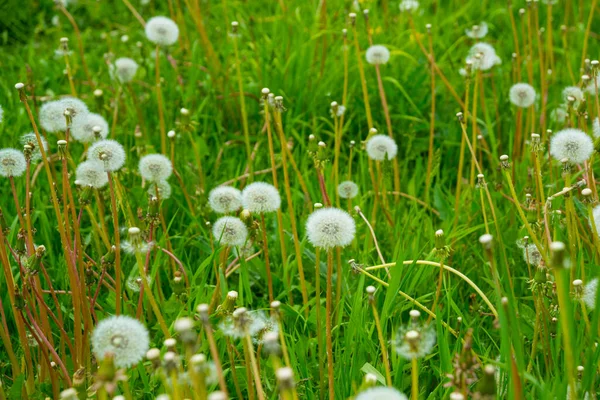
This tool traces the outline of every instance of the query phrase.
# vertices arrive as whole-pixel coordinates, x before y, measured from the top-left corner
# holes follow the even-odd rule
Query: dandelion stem
[[[418,384],[418,359],[414,356],[411,361],[411,379],[412,383],[411,388],[411,399],[414,400],[418,400],[419,391]]]
[[[335,399],[335,388],[334,365],[333,356],[332,333],[332,290],[333,284],[332,280],[333,270],[333,255],[332,251],[327,251],[327,273],[326,296],[326,347],[328,370],[328,385],[329,399]]]

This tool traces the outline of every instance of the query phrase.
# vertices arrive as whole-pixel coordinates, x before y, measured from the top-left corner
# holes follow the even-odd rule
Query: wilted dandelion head
[[[237,217],[225,216],[218,219],[213,226],[213,236],[222,244],[229,246],[243,246],[247,240],[248,232],[247,228],[243,221]]]
[[[402,0],[399,5],[399,8],[401,12],[412,12],[416,11],[419,7],[419,2],[416,0]]]
[[[153,182],[166,180],[172,173],[173,169],[171,161],[165,156],[161,154],[150,154],[142,157],[139,162],[139,171],[141,176],[146,180]]]
[[[486,71],[490,69],[496,65],[501,64],[501,60],[496,53],[494,47],[487,43],[483,42],[479,42],[472,46],[467,57],[467,62],[471,62],[472,68],[475,70],[479,70]]]
[[[474,39],[480,39],[484,38],[487,34],[489,29],[487,23],[482,21],[479,25],[475,25],[471,28],[465,30],[467,37]]]
[[[386,135],[378,134],[373,136],[367,141],[366,146],[366,150],[369,157],[370,158],[377,161],[381,161],[385,159],[391,160],[396,157],[398,151],[398,147],[394,139]]]
[[[124,165],[126,157],[125,151],[122,145],[114,140],[107,139],[98,141],[91,145],[88,151],[88,159],[94,161],[98,161],[103,164],[105,171],[117,171]]]
[[[399,391],[394,388],[390,387],[373,387],[365,390],[361,392],[356,395],[355,400],[407,400],[407,397]]]
[[[108,182],[108,177],[106,172],[105,172],[103,164],[97,161],[88,160],[79,164],[76,170],[76,181],[78,185],[85,186],[90,186],[97,189],[104,187]]]
[[[156,16],[147,21],[145,28],[145,33],[149,41],[162,46],[169,46],[173,44],[178,40],[179,32],[179,28],[175,22],[169,18],[162,16]]]
[[[594,150],[593,140],[584,132],[578,129],[572,128],[568,128],[558,132],[551,138],[550,147],[550,152],[553,157],[558,160],[567,159],[574,164],[580,164],[587,160],[592,154]]]
[[[230,186],[218,186],[209,192],[208,201],[210,206],[213,211],[219,213],[230,213],[239,210],[242,206],[242,192],[239,190]]]
[[[562,93],[563,99],[565,103],[569,101],[568,98],[571,97],[575,99],[573,105],[575,108],[579,107],[580,103],[584,100],[584,94],[582,90],[578,87],[576,86],[569,86],[564,89]]]
[[[78,117],[73,120],[70,133],[71,132],[73,139],[83,143],[89,143],[101,139],[105,139],[109,132],[109,126],[106,120],[101,115],[93,113],[88,113]]]
[[[165,200],[171,197],[172,191],[171,185],[165,180],[159,180],[161,181],[151,182],[148,187],[147,192],[150,196],[154,196],[162,200]]]
[[[279,192],[273,185],[263,182],[254,182],[245,187],[242,193],[242,203],[245,209],[253,213],[262,213],[273,212],[279,209],[281,205],[281,198]]]
[[[406,359],[421,358],[430,353],[435,345],[436,340],[436,336],[435,332],[432,328],[413,323],[409,326],[400,328],[397,335],[396,342],[396,352],[402,357]]]
[[[344,247],[350,244],[354,238],[356,229],[354,219],[345,211],[340,209],[329,207],[331,208],[322,208],[315,211],[310,215],[306,223],[306,230],[309,241],[316,247],[328,250],[337,247]]]
[[[596,298],[598,286],[598,278],[594,278],[587,283],[584,288],[582,298],[585,303],[590,310],[594,310],[596,306]]]
[[[536,96],[536,92],[534,88],[530,85],[526,83],[518,83],[513,85],[510,89],[509,96],[511,102],[518,107],[523,108],[527,108],[534,104]]]
[[[386,46],[380,45],[373,45],[368,48],[366,52],[366,58],[367,62],[371,64],[376,65],[386,64],[390,58],[390,53]]]
[[[134,255],[138,253],[144,255],[150,251],[154,246],[154,242],[137,241],[129,240],[125,240],[121,242],[121,250],[125,253],[130,255]]]
[[[568,115],[566,107],[562,105],[553,110],[550,115],[551,120],[558,123],[563,123],[567,121]]]
[[[34,132],[30,132],[21,136],[19,140],[20,144],[24,146],[27,145],[31,147],[31,161],[34,162],[39,160],[42,158],[40,149],[38,143],[36,134]],[[44,151],[48,152],[48,144],[46,140],[43,136],[40,136],[41,141],[44,148]]]
[[[112,74],[117,78],[120,82],[125,83],[131,82],[135,76],[139,66],[133,59],[125,57],[120,58],[116,59],[111,69]]]
[[[10,148],[0,149],[0,175],[6,177],[18,177],[24,173],[27,165],[25,157],[21,151],[14,149]]]
[[[357,196],[359,189],[357,185],[357,184],[352,181],[344,181],[339,184],[337,189],[338,193],[341,198],[350,199],[351,199]]]
[[[94,355],[100,360],[110,353],[114,356],[114,363],[117,368],[127,368],[141,361],[149,348],[149,336],[146,328],[139,320],[126,316],[121,315],[119,316],[112,316],[102,320],[97,325],[92,334],[91,342]]]

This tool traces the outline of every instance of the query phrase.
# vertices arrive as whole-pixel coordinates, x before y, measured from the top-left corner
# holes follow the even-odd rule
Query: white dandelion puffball
[[[78,184],[82,186],[90,186],[96,189],[104,187],[108,182],[108,177],[106,172],[105,172],[103,164],[97,161],[92,161],[88,160],[81,163],[77,166],[75,177]]]
[[[536,96],[536,92],[534,88],[530,85],[526,83],[518,83],[513,85],[510,89],[509,94],[510,101],[516,106],[522,108],[527,108],[533,105],[535,101]]]
[[[421,358],[430,353],[434,348],[436,341],[436,335],[435,330],[428,327],[424,327],[418,330],[412,330],[405,328],[401,329],[397,336],[396,343],[396,352],[405,359],[410,360],[417,358]]]
[[[394,388],[380,386],[382,387],[373,387],[365,390],[359,393],[355,398],[355,400],[407,400],[406,396]]]
[[[336,208],[322,208],[315,211],[308,217],[306,224],[306,230],[309,241],[316,247],[328,250],[337,247],[344,247],[350,244],[354,239],[356,228],[354,219],[346,211]]]
[[[402,0],[399,5],[399,8],[401,12],[412,12],[416,11],[419,7],[419,2],[416,0]]]
[[[109,130],[109,126],[106,120],[101,115],[93,113],[87,113],[73,120],[70,133],[71,132],[73,139],[83,143],[89,143],[99,139],[104,139],[108,136]],[[95,128],[100,128],[98,132],[99,138],[96,137]]]
[[[465,29],[465,33],[469,38],[476,39],[480,39],[484,38],[487,34],[489,29],[487,24],[488,23],[484,22],[479,23],[481,24],[475,25],[470,29]]]
[[[213,236],[222,244],[230,246],[243,246],[247,240],[248,232],[247,228],[243,221],[237,217],[225,216],[218,219],[213,226]]]
[[[179,29],[176,23],[169,18],[162,16],[156,16],[147,21],[145,28],[145,33],[149,41],[162,46],[169,46],[175,43],[178,39],[179,33]]]
[[[281,205],[281,198],[279,192],[273,185],[263,182],[254,182],[245,187],[242,193],[242,203],[245,209],[253,213],[262,213],[273,212],[279,209]]]
[[[600,120],[597,116],[593,121],[592,128],[592,132],[595,139],[596,137],[596,139],[600,137]]]
[[[25,146],[26,144],[32,148],[31,157],[31,161],[34,162],[39,160],[42,158],[41,151],[39,147],[36,134],[34,132],[30,132],[21,136],[19,140],[21,145]],[[45,152],[49,151],[48,150],[48,144],[46,140],[43,136],[40,136],[41,141]]]
[[[344,181],[339,184],[337,189],[338,193],[341,198],[350,199],[351,199],[357,196],[359,189],[356,183],[355,183],[351,181]]]
[[[562,91],[563,100],[567,103],[569,97],[573,97],[575,100],[573,104],[574,108],[578,108],[580,104],[584,99],[584,94],[582,90],[578,87],[576,86],[568,86]]]
[[[526,262],[531,265],[535,266],[539,266],[542,260],[542,256],[540,252],[535,244],[530,244],[528,245],[523,247],[523,257],[525,261]]]
[[[596,300],[598,285],[598,278],[594,278],[587,283],[584,288],[583,295],[582,299],[590,310],[594,310],[596,306]]]
[[[102,360],[108,352],[114,356],[114,363],[117,368],[127,368],[141,361],[144,357],[149,348],[149,336],[146,328],[139,320],[126,316],[121,315],[119,316],[111,316],[99,322],[93,331],[91,341],[93,352],[97,359]]]
[[[97,161],[103,163],[105,171],[117,171],[124,165],[126,157],[125,151],[122,145],[114,140],[107,139],[98,141],[91,145],[88,151],[88,160]]]
[[[172,191],[171,185],[165,180],[160,180],[162,181],[151,182],[147,189],[147,193],[151,196],[157,197],[162,200],[165,200],[171,197]]]
[[[0,175],[4,177],[18,177],[24,173],[27,165],[25,157],[21,151],[15,149],[9,148],[4,149],[0,150]]]
[[[373,136],[367,141],[366,146],[366,150],[369,157],[370,158],[377,161],[383,161],[386,157],[389,161],[396,157],[398,151],[398,147],[394,139],[382,134],[378,134]]]
[[[138,69],[138,65],[132,58],[122,57],[115,60],[112,70],[113,75],[122,83],[127,83],[132,81],[135,76]]]
[[[592,154],[594,150],[593,140],[584,132],[578,129],[572,128],[568,128],[558,132],[551,138],[550,147],[550,152],[553,157],[558,160],[567,159],[574,164],[580,164],[587,160]]]
[[[479,70],[486,71],[492,68],[493,66],[501,64],[501,60],[497,55],[494,47],[487,43],[483,42],[479,42],[472,46],[467,57],[466,61],[471,62],[473,70]]]
[[[152,182],[166,180],[172,173],[173,169],[171,161],[165,156],[161,154],[149,154],[141,158],[139,162],[139,170],[140,174],[144,179]]]
[[[385,64],[389,61],[390,57],[390,51],[385,46],[381,45],[373,45],[368,48],[366,52],[366,59],[369,64],[378,65]]]
[[[65,98],[63,99],[57,100],[44,103],[40,108],[39,115],[40,124],[45,131],[50,132],[55,132],[66,131],[67,127],[64,112],[68,109],[71,113],[72,121],[74,121],[77,117],[88,113],[88,108],[81,100],[74,98]]]
[[[208,197],[208,201],[211,208],[214,212],[226,214],[234,212],[238,210],[242,207],[242,192],[235,188],[228,186],[220,186],[211,190]]]

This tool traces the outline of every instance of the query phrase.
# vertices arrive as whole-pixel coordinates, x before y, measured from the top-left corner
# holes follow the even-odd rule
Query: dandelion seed
[[[25,157],[21,151],[14,149],[10,148],[0,149],[0,175],[4,177],[16,177],[20,176],[25,172],[27,163]]]
[[[137,363],[142,360],[149,348],[149,336],[146,328],[139,320],[126,316],[121,315],[119,316],[112,316],[102,320],[97,325],[92,334],[91,341],[93,352],[97,359],[101,360],[108,354],[112,354],[114,358],[114,363],[117,368],[127,368]]]
[[[112,66],[111,64],[111,74],[115,77],[122,83],[128,83],[132,81],[135,76],[139,66],[133,59],[125,57],[117,58]]]
[[[242,207],[242,192],[235,188],[228,186],[218,186],[210,191],[208,198],[209,205],[214,212],[226,214],[234,212],[238,210]]]
[[[509,94],[510,100],[515,106],[522,108],[527,108],[534,104],[536,96],[536,92],[534,88],[530,85],[526,83],[517,83],[511,87]]]
[[[149,41],[162,46],[169,46],[175,43],[178,39],[179,33],[179,29],[176,23],[169,18],[162,16],[156,16],[147,21],[145,28],[145,33]]]
[[[492,68],[493,66],[501,64],[501,60],[497,55],[494,47],[487,43],[483,42],[479,42],[472,46],[467,57],[466,61],[471,63],[473,69],[479,70],[486,71]]]
[[[341,198],[350,199],[351,199],[357,196],[359,189],[356,183],[355,183],[351,181],[344,181],[339,184],[337,189],[338,193]]]
[[[110,172],[119,170],[125,164],[126,154],[122,145],[114,140],[106,139],[95,142],[88,150],[88,160],[97,161],[103,163],[105,171],[110,171]]]
[[[596,306],[596,300],[598,285],[598,278],[594,278],[587,283],[584,288],[583,292],[583,296],[582,298],[586,305],[590,310],[594,310]]]
[[[162,181],[151,182],[148,187],[147,192],[150,196],[154,196],[160,198],[161,200],[165,200],[170,198],[172,193],[172,189],[170,184],[165,180],[160,180]]]
[[[568,159],[568,161],[574,164],[580,164],[589,159],[594,150],[593,140],[584,132],[578,129],[573,128],[569,128],[557,132],[552,138],[550,144],[550,152],[553,157],[558,160]]]
[[[584,99],[584,94],[582,90],[578,87],[576,86],[569,86],[564,89],[562,93],[564,102],[568,102],[568,97],[573,97],[575,100],[573,104],[573,108],[578,108],[580,104]]]
[[[466,29],[465,32],[467,36],[468,37],[474,39],[480,39],[484,38],[487,34],[489,29],[487,24],[486,22],[482,22],[478,25],[474,25],[471,29]]]
[[[33,132],[25,134],[20,137],[19,142],[24,146],[26,145],[31,147],[31,151],[30,155],[31,159],[31,162],[39,161],[42,157],[41,153],[41,149],[39,148],[36,134]],[[48,150],[48,144],[46,140],[43,136],[40,136],[41,141],[45,152],[49,151]]]
[[[356,395],[355,400],[407,400],[406,396],[397,390],[391,387],[382,387],[375,387],[367,389],[361,392]]]
[[[378,134],[373,136],[367,141],[366,146],[366,150],[369,157],[370,158],[377,161],[382,161],[385,159],[391,160],[396,157],[398,151],[398,147],[395,140],[386,135]]]
[[[64,113],[67,108],[71,113],[72,121],[77,117],[88,113],[88,108],[81,100],[74,98],[65,98],[63,99],[57,100],[44,103],[40,108],[39,114],[40,124],[45,131],[50,132],[63,132],[67,130],[66,119]]]
[[[390,57],[390,53],[386,46],[380,45],[373,45],[368,48],[366,52],[366,59],[369,64],[378,65],[385,64],[389,61]]]
[[[399,8],[401,12],[412,12],[416,11],[419,7],[419,2],[416,0],[402,0],[399,5]]]
[[[139,162],[139,171],[141,176],[146,180],[153,182],[166,180],[172,173],[173,169],[171,161],[165,156],[161,154],[149,154],[141,158]]]
[[[92,161],[88,160],[83,162],[79,164],[76,170],[76,181],[78,185],[83,186],[90,186],[96,189],[99,189],[105,186],[108,182],[108,177],[104,169],[103,164],[97,161]]]
[[[309,241],[316,247],[328,250],[337,247],[344,247],[350,244],[354,238],[356,229],[354,219],[344,210],[332,208],[321,208],[313,212],[309,217],[306,223],[306,230]]]
[[[236,217],[226,216],[218,219],[213,226],[213,235],[221,244],[229,246],[243,246],[247,240],[248,232],[247,228],[243,221]]]
[[[281,205],[281,198],[278,190],[273,185],[263,182],[254,182],[245,187],[242,193],[242,203],[245,209],[253,213],[264,213],[273,212],[279,209]]]
[[[101,115],[93,113],[88,113],[73,120],[70,132],[73,138],[78,141],[84,143],[89,143],[101,139],[105,139],[109,132],[109,126],[106,120]]]

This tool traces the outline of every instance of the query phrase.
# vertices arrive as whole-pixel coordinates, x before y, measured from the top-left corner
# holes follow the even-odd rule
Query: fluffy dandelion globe
[[[161,154],[149,154],[141,158],[139,162],[139,171],[141,176],[146,180],[153,182],[166,180],[172,173],[173,169],[171,161],[165,156]]]
[[[162,16],[156,16],[147,21],[145,28],[146,37],[153,43],[163,46],[169,46],[175,43],[178,39],[179,33],[179,29],[176,23],[169,18]]]
[[[579,107],[580,103],[584,100],[584,94],[582,90],[578,87],[576,86],[569,86],[564,89],[562,93],[563,99],[565,102],[569,102],[568,98],[571,97],[575,99],[573,105],[575,108]]]
[[[396,157],[398,151],[398,147],[394,139],[382,134],[378,134],[373,136],[367,141],[366,146],[366,150],[369,157],[370,158],[377,161],[382,161],[385,159],[391,160]]]
[[[136,74],[139,66],[132,58],[122,57],[115,60],[114,64],[112,67],[111,71],[116,78],[122,83],[127,83],[132,81]]]
[[[347,199],[351,199],[357,196],[358,194],[359,189],[357,185],[357,184],[352,181],[342,181],[338,186],[337,191],[340,197],[343,198]]]
[[[523,257],[526,263],[527,263],[534,266],[539,266],[542,261],[542,256],[540,252],[535,244],[530,244],[528,245],[523,247]]]
[[[397,390],[391,387],[382,387],[373,387],[365,390],[361,392],[356,395],[355,400],[407,400],[406,396]]]
[[[598,278],[594,278],[587,283],[584,288],[582,298],[585,303],[590,310],[594,310],[596,307],[596,300],[598,285]]]
[[[30,132],[21,136],[19,140],[20,144],[24,146],[27,145],[32,148],[31,153],[31,161],[34,162],[39,160],[42,158],[41,151],[39,147],[36,134],[34,132]],[[49,151],[48,150],[48,144],[46,140],[43,136],[40,136],[41,141],[45,152]]]
[[[172,191],[171,185],[165,180],[159,180],[161,181],[151,182],[148,187],[147,192],[150,196],[155,196],[161,200],[165,200],[171,197]]]
[[[580,164],[589,159],[594,150],[593,140],[584,132],[578,129],[572,128],[568,128],[558,132],[551,138],[550,147],[550,152],[553,157],[558,160],[567,159],[574,164]]]
[[[411,360],[415,358],[421,358],[430,353],[435,345],[436,341],[435,331],[433,329],[426,327],[420,327],[414,330],[412,326],[410,329],[405,328],[401,329],[397,336],[396,343],[396,352],[403,358]]]
[[[87,106],[84,102],[79,99],[72,97],[66,97],[59,100],[58,101],[62,109],[61,113],[64,119],[64,111],[69,110],[73,119],[77,117],[88,113],[89,111]]]
[[[83,143],[89,143],[100,139],[104,139],[108,136],[109,130],[109,126],[106,120],[101,115],[93,113],[87,113],[73,120],[70,133],[71,132],[73,139]]]
[[[273,212],[279,209],[281,205],[281,198],[278,190],[273,185],[263,182],[254,182],[245,187],[242,193],[242,203],[245,209],[253,213],[264,213]]]
[[[117,368],[127,368],[141,361],[144,357],[149,348],[149,336],[146,328],[139,320],[126,316],[121,315],[106,318],[98,323],[92,334],[91,341],[93,352],[97,359],[101,360],[109,353],[114,356],[114,363]]]
[[[218,219],[213,226],[213,235],[221,244],[229,246],[243,246],[247,240],[248,232],[247,228],[243,221],[237,217],[225,216]]]
[[[90,186],[97,189],[104,187],[108,182],[108,177],[106,172],[105,172],[103,164],[97,161],[92,161],[88,160],[83,162],[79,164],[76,170],[76,181],[79,185],[84,186]]]
[[[385,46],[381,45],[373,45],[368,48],[366,52],[366,58],[367,62],[374,65],[378,65],[385,64],[389,61],[390,57],[390,51]]]
[[[335,208],[322,208],[313,212],[308,218],[306,224],[306,230],[309,241],[316,247],[328,250],[337,247],[344,247],[350,244],[354,238],[356,229],[355,222],[353,218],[346,211]]]
[[[211,190],[208,197],[208,201],[211,208],[214,212],[226,214],[234,212],[238,210],[242,207],[242,192],[235,188],[228,186],[220,186]]]
[[[527,108],[533,105],[536,97],[536,92],[534,88],[530,85],[526,83],[518,83],[513,85],[510,89],[509,93],[509,97],[511,102],[518,107],[523,108]]]
[[[501,60],[497,55],[494,47],[487,43],[483,42],[479,42],[472,46],[467,57],[466,61],[471,63],[473,70],[479,70],[486,71],[490,69],[496,65],[501,64]]]
[[[484,22],[479,23],[481,24],[475,25],[471,28],[465,30],[465,34],[470,38],[475,39],[480,39],[484,38],[487,34],[489,29],[487,24],[488,23]]]
[[[4,149],[0,150],[0,175],[4,177],[17,177],[23,174],[25,171],[27,163],[24,154],[20,151],[15,149],[9,148]]]
[[[402,0],[399,5],[399,8],[401,12],[412,12],[416,11],[419,7],[419,2],[416,0]]]
[[[102,163],[105,170],[110,172],[119,170],[124,165],[126,157],[126,153],[121,144],[114,140],[105,139],[98,141],[91,145],[88,151],[88,159],[94,161],[98,161]]]
[[[65,115],[64,114],[65,110],[70,110],[72,119],[74,122],[77,117],[88,113],[88,108],[81,100],[69,97],[63,99],[47,102],[40,107],[39,116],[40,124],[45,131],[50,132],[55,132],[66,131],[67,128]]]

